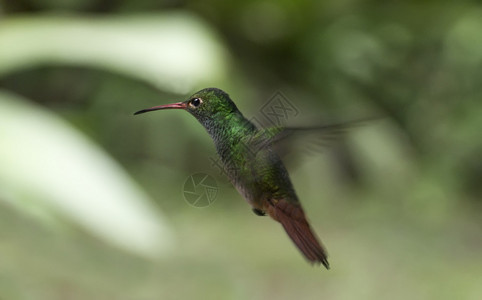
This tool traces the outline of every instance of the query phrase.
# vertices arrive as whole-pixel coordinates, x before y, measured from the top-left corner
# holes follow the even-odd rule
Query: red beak
[[[137,115],[143,113],[157,110],[168,109],[185,109],[187,108],[187,104],[183,102],[177,102],[179,103],[175,103],[157,106],[141,110],[134,113],[134,115]]]

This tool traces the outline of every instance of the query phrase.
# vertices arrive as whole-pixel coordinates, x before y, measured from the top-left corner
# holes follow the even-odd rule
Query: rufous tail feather
[[[307,259],[312,263],[317,264],[321,263],[329,270],[329,264],[327,260],[327,255],[326,251],[319,240],[318,240],[307,221],[303,211],[300,205],[296,203],[291,203],[285,200],[271,200],[266,210],[271,217],[281,223],[290,238]]]

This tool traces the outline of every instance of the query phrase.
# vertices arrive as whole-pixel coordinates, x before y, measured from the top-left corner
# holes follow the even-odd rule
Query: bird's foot
[[[252,209],[252,210],[254,213],[255,214],[258,216],[265,216],[266,214],[265,212],[259,209],[255,208]]]

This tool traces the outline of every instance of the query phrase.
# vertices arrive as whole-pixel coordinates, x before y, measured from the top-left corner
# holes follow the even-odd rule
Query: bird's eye
[[[203,101],[199,98],[193,98],[190,102],[191,106],[197,108],[202,102]]]

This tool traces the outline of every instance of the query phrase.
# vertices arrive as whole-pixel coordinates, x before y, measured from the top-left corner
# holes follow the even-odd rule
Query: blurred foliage
[[[75,221],[102,238],[139,254],[157,257],[167,242],[167,232],[154,208],[146,197],[130,180],[123,170],[106,155],[78,133],[56,117],[30,104],[26,105],[22,99],[5,93],[0,93],[0,120],[1,127],[0,138],[4,144],[0,151],[0,194],[13,206],[48,225],[63,228],[56,221],[57,215],[63,215]]]
[[[0,110],[4,116],[0,124],[0,163],[0,299],[264,299],[268,298],[291,299],[478,299],[482,297],[481,211],[482,145],[482,6],[476,1],[263,1],[47,0],[0,0]],[[329,250],[332,271],[308,267],[276,222],[254,216],[241,198],[209,160],[215,157],[213,145],[203,128],[188,114],[174,111],[132,117],[137,109],[184,99],[192,91],[208,86],[226,89],[246,116],[256,116],[274,93],[280,90],[301,113],[287,123],[304,124],[380,115],[386,118],[350,132],[345,141],[319,155],[311,153],[292,172],[293,183],[313,224]],[[11,137],[16,113],[4,104],[23,98],[17,121],[40,114],[64,131],[84,141],[91,140],[108,153],[102,161],[118,161],[132,178],[128,178],[117,165],[112,169],[122,181],[104,186],[106,193],[113,188],[138,205],[154,205],[166,215],[174,234],[176,251],[154,258],[138,257],[108,245],[109,237],[94,235],[71,214],[57,216],[53,227],[27,213],[33,204],[37,211],[59,213],[45,205],[45,195],[29,192],[29,182],[40,182],[42,169],[15,168],[27,154],[33,164],[49,156],[32,141],[39,140],[50,143],[56,133],[25,122],[25,133],[30,125],[35,138],[27,144]],[[215,174],[220,186],[218,199],[210,208],[195,209],[182,200],[181,185],[194,171]],[[89,216],[114,222],[116,217],[105,208]],[[151,198],[121,192],[136,187],[138,183]],[[102,174],[102,163],[87,159],[92,172]],[[66,169],[79,157],[72,156],[66,161],[51,164]],[[59,197],[60,206],[73,202],[78,194]],[[69,185],[68,176],[56,176],[58,186]],[[100,194],[79,185],[87,196],[96,197]],[[124,235],[124,243],[137,243]],[[64,149],[60,154],[75,154]]]

